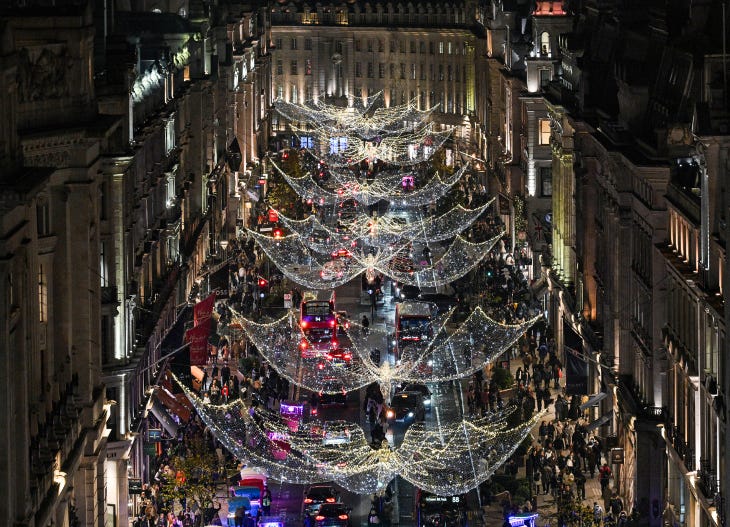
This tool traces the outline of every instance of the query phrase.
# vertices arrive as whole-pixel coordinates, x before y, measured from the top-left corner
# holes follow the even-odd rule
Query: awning
[[[177,437],[178,425],[165,407],[155,395],[153,395],[153,402],[150,411],[157,419],[168,434],[173,437]]]
[[[601,401],[609,395],[605,392],[601,392],[590,396],[588,401],[580,405],[580,409],[583,410],[596,405]]]
[[[599,427],[603,426],[609,422],[613,416],[613,411],[611,411],[606,414],[592,422],[586,427],[586,431],[590,431]]]
[[[181,404],[175,396],[163,387],[161,387],[155,390],[155,395],[160,402],[174,415],[184,422],[190,421],[191,413],[189,409]]]

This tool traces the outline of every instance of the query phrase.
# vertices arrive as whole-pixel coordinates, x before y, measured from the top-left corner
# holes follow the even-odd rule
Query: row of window
[[[390,88],[389,92],[389,100],[391,105],[404,104],[410,100],[415,100],[419,109],[425,109],[439,104],[441,112],[460,114],[466,109],[465,95],[459,91],[455,96],[447,93],[432,91],[428,92],[424,91],[417,92],[413,90],[409,92]],[[288,96],[288,102],[295,104],[314,99],[313,87],[309,85],[305,86],[303,95],[298,86],[294,84],[290,85],[288,94],[284,94],[284,86],[280,84],[275,87],[276,99],[283,99]],[[365,87],[355,86],[352,92],[353,97],[366,97]],[[551,195],[551,180],[549,174],[544,184],[547,192]],[[366,92],[371,95],[379,90],[374,87],[369,87]]]
[[[389,53],[407,53],[407,52],[433,55],[437,54],[458,55],[466,55],[470,45],[466,42],[459,43],[450,41],[427,42],[422,40],[389,40]],[[364,39],[356,39],[354,42],[354,52],[361,52],[365,51],[371,53],[375,52],[384,53],[386,47],[383,40]],[[289,50],[296,50],[300,49],[298,36],[289,38]],[[342,53],[344,48],[344,40],[335,40],[335,52]],[[312,39],[307,37],[303,39],[303,50],[312,50]],[[283,38],[279,37],[275,39],[275,45],[277,49],[283,50]]]
[[[386,78],[386,73],[389,73],[389,78],[394,79],[398,78],[402,79],[421,80],[442,81],[467,82],[467,68],[461,68],[459,64],[451,65],[438,64],[436,68],[434,64],[429,64],[428,73],[424,64],[411,63],[409,69],[407,64],[401,62],[398,69],[395,63],[377,63],[377,78]],[[300,71],[298,60],[290,60],[289,75],[299,75]],[[375,78],[375,63],[367,62],[365,70],[366,78]],[[303,73],[307,76],[312,75],[312,59],[305,59]],[[355,62],[355,77],[359,78],[363,77],[363,63]],[[283,75],[284,67],[282,60],[277,60],[276,67],[276,75]],[[340,67],[338,76],[342,77],[342,71]]]

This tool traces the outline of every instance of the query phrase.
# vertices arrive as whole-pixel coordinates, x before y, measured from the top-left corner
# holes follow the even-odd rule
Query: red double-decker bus
[[[300,346],[303,358],[316,356],[333,348],[337,347],[336,337],[337,333],[337,317],[334,300],[309,300],[301,302],[301,311],[299,324],[303,334]]]

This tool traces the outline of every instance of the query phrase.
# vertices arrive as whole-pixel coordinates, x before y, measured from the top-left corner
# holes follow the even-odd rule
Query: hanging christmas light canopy
[[[344,335],[323,343],[309,341],[296,322],[298,313],[293,311],[272,322],[263,323],[250,320],[234,312],[234,318],[265,359],[279,374],[295,384],[311,391],[325,393],[349,392],[376,382],[381,385],[383,393],[389,394],[393,385],[412,382],[444,382],[463,378],[484,367],[512,346],[539,317],[514,325],[502,324],[489,317],[480,307],[455,328],[448,325],[452,312],[435,317],[432,322],[433,338],[420,337],[418,342],[399,346],[397,361],[392,367],[388,360],[376,364],[371,360],[372,342],[390,337],[382,330],[376,327],[369,329],[370,337],[356,321],[350,321],[350,328],[339,328]]]
[[[380,492],[397,474],[422,489],[438,495],[454,495],[463,493],[489,478],[502,463],[507,460],[542,415],[538,413],[534,418],[511,428],[507,424],[508,415],[520,408],[515,407],[477,419],[462,418],[432,427],[419,423],[411,424],[398,448],[391,448],[386,441],[379,446],[370,444],[361,426],[341,421],[292,421],[260,406],[252,407],[239,399],[227,405],[214,405],[203,401],[192,391],[185,389],[186,394],[202,419],[222,444],[244,462],[263,468],[271,478],[282,481],[304,484],[330,480],[353,492],[364,494]]]

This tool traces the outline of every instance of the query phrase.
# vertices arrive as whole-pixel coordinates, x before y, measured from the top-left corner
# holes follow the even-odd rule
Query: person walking
[[[269,516],[271,512],[272,496],[271,492],[266,483],[264,486],[263,495],[261,501],[264,516]]]
[[[363,314],[362,320],[361,322],[363,335],[367,337],[369,333],[369,328],[370,322],[367,316]]]

